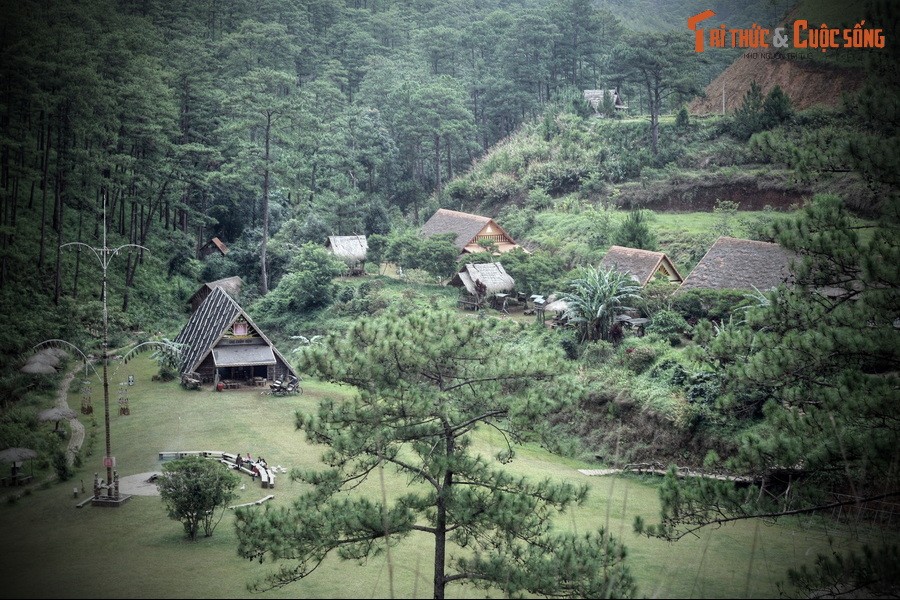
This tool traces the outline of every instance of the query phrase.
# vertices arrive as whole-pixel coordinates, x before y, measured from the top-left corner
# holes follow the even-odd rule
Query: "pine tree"
[[[900,247],[897,243],[900,228],[894,218],[882,218],[874,225],[858,225],[835,196],[818,196],[797,219],[776,226],[777,242],[798,254],[794,267],[795,285],[765,295],[757,307],[747,312],[745,322],[722,333],[711,346],[712,353],[721,357],[727,383],[726,409],[738,413],[750,402],[762,402],[762,423],[742,438],[739,451],[725,465],[760,483],[750,492],[731,483],[709,480],[678,482],[672,473],[661,493],[663,504],[661,523],[648,527],[638,520],[638,528],[667,539],[678,539],[700,528],[748,518],[770,519],[843,507],[861,507],[870,502],[900,497],[900,424],[895,403],[900,394],[900,331],[896,326],[900,301]],[[858,585],[873,593],[887,586],[895,595],[900,571],[896,562],[889,570],[876,560],[865,567],[865,558],[820,557],[816,571],[795,571],[793,579],[811,593],[821,589],[853,589]],[[878,548],[866,551],[878,556],[897,555],[897,542],[886,538]],[[879,578],[868,579],[875,570]]]
[[[564,370],[559,357],[515,344],[515,326],[496,320],[460,320],[452,313],[417,313],[408,317],[356,322],[347,334],[304,352],[301,366],[329,380],[353,385],[357,392],[349,401],[323,400],[316,415],[298,415],[298,423],[310,441],[328,446],[323,458],[328,470],[303,472],[298,478],[314,487],[288,509],[238,512],[239,553],[246,558],[292,559],[267,581],[275,587],[306,577],[332,552],[345,559],[361,559],[389,549],[414,532],[434,537],[433,597],[442,599],[449,583],[466,583],[516,596],[525,592],[548,596],[603,597],[632,595],[635,587],[623,562],[625,549],[604,531],[579,535],[555,532],[552,527],[552,516],[585,500],[586,488],[566,483],[532,482],[511,475],[497,463],[471,451],[471,432],[482,425],[503,433],[508,449],[497,457],[501,463],[514,459],[512,443],[523,439],[571,389],[560,374]],[[348,493],[385,465],[413,482],[407,493],[391,503]]]

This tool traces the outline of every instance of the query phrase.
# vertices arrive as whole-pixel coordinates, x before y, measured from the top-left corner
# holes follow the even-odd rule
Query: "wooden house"
[[[505,230],[500,227],[494,220],[488,217],[444,209],[439,209],[422,227],[421,232],[423,236],[428,237],[435,235],[451,233],[455,235],[454,244],[462,253],[474,253],[487,251],[482,244],[487,242],[494,245],[497,253],[501,254],[520,247]]]
[[[196,311],[203,302],[211,293],[215,288],[220,287],[236,301],[239,300],[243,282],[240,277],[234,276],[202,284],[198,290],[189,298],[188,303],[190,304],[192,313]]]
[[[198,259],[202,260],[208,256],[217,252],[223,256],[227,255],[229,251],[226,245],[217,237],[213,237],[198,249]]]
[[[327,249],[332,252],[335,256],[347,264],[349,271],[351,275],[363,274],[368,249],[367,238],[363,235],[355,235],[353,236],[329,236],[326,245]]]
[[[600,266],[606,269],[611,269],[631,275],[642,288],[656,275],[664,277],[671,282],[680,284],[684,279],[669,258],[664,253],[613,245],[601,261]]]
[[[508,274],[500,263],[468,263],[448,282],[448,285],[460,288],[462,296],[460,300],[461,305],[476,308],[482,304],[486,298],[500,294],[509,294],[515,287],[514,279]]]
[[[218,380],[251,381],[255,379],[275,380],[296,373],[267,337],[229,294],[221,287],[215,287],[203,301],[176,338],[175,342],[186,345],[182,355],[181,374],[197,372],[204,384]]]
[[[601,89],[597,90],[583,90],[583,96],[585,101],[589,103],[593,109],[595,113],[599,113],[602,109],[605,95],[611,98],[613,106],[616,111],[624,111],[628,108],[623,99],[619,93],[618,89]]]
[[[790,267],[795,255],[777,244],[766,242],[733,238],[724,236],[719,238],[694,268],[679,288],[679,292],[694,289],[727,289],[768,291],[784,283],[793,283]]]

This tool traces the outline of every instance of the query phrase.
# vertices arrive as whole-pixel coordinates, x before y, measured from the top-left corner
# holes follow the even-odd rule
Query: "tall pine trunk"
[[[268,202],[270,179],[270,139],[273,114],[267,112],[266,117],[264,163],[264,172],[262,202],[262,238],[260,254],[261,275],[260,280],[260,291],[262,295],[268,294],[268,288],[266,258],[267,245],[269,222],[269,209]]]

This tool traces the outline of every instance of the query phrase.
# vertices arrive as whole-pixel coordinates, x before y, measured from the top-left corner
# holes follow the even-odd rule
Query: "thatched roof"
[[[500,263],[483,263],[473,264],[469,263],[450,280],[449,285],[457,287],[464,287],[471,295],[476,295],[475,281],[481,281],[485,286],[487,294],[507,293],[515,287],[514,279],[508,274]]]
[[[430,237],[434,235],[451,233],[455,234],[454,245],[462,252],[482,252],[486,249],[477,242],[488,240],[496,245],[497,252],[503,253],[519,247],[510,235],[492,219],[488,217],[444,209],[439,209],[422,227],[421,232],[424,237]]]
[[[326,246],[333,252],[335,256],[349,264],[364,262],[366,259],[368,247],[366,236],[360,235],[352,236],[329,236]]]
[[[621,109],[627,108],[624,103],[621,97],[616,89],[597,90],[583,90],[583,98],[589,103],[596,112],[602,105],[605,93],[609,96],[613,101],[614,108]]]
[[[790,264],[795,255],[775,243],[739,239],[723,236],[718,239],[681,285],[679,291],[694,289],[738,289],[767,291],[783,283],[789,283],[793,281],[790,271]]]
[[[421,232],[423,236],[430,237],[434,235],[450,233],[457,234],[453,244],[461,250],[476,237],[486,225],[492,221],[488,217],[444,209],[439,209],[422,227]]]
[[[683,279],[670,259],[664,253],[613,245],[609,250],[600,263],[601,267],[629,274],[642,286],[646,285],[655,274],[661,271],[665,272],[671,282],[681,283]]]
[[[193,301],[195,297],[202,293],[211,291],[217,288],[221,288],[230,296],[235,300],[239,298],[243,283],[242,279],[238,276],[234,276],[202,284],[189,300],[189,303]]]
[[[273,364],[267,361],[269,353],[265,348],[270,348],[272,357],[277,356],[290,369],[289,364],[277,350],[269,339],[252,320],[249,316],[221,286],[216,286],[193,314],[174,341],[187,346],[182,355],[181,374],[194,371],[215,348],[214,360],[218,366],[235,366],[234,361],[241,351],[230,352],[216,347],[231,327],[241,318],[257,333],[265,345],[258,350],[247,350],[245,357],[249,360],[248,364]],[[242,348],[252,348],[248,345]]]

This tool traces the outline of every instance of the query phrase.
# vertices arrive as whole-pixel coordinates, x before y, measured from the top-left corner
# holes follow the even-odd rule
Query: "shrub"
[[[656,238],[651,231],[649,225],[649,215],[644,211],[639,209],[630,211],[628,215],[621,225],[615,236],[615,241],[617,245],[633,248],[648,250],[657,250],[657,242]]]
[[[655,362],[658,357],[658,351],[654,346],[647,344],[631,344],[624,347],[621,354],[622,362],[624,366],[635,373],[639,374],[645,371]]]
[[[584,363],[590,365],[595,365],[607,362],[615,353],[615,348],[613,344],[609,342],[601,340],[586,343],[582,351],[581,358]]]
[[[66,481],[72,477],[74,473],[68,463],[65,450],[57,448],[52,455],[52,465],[60,481]]]
[[[690,323],[695,323],[702,318],[720,322],[726,319],[738,308],[746,304],[746,292],[739,290],[726,290],[696,289],[678,293],[672,300],[672,309],[680,314]]]
[[[353,300],[355,295],[353,286],[345,286],[339,289],[338,298],[339,302],[347,303]]]
[[[655,333],[667,338],[672,346],[677,346],[680,342],[681,336],[690,326],[681,314],[673,310],[662,310],[653,315],[651,322],[647,329],[648,332]]]
[[[170,518],[182,522],[188,539],[195,540],[202,527],[205,537],[210,537],[221,518],[215,515],[218,509],[224,511],[225,507],[235,496],[234,490],[239,482],[238,476],[221,464],[199,457],[189,457],[168,463],[163,466],[163,474],[157,479],[161,497],[167,508]]]
[[[309,243],[302,246],[293,259],[291,264],[292,272],[284,276],[275,288],[255,305],[255,312],[275,315],[290,312],[301,312],[318,307],[327,306],[332,300],[334,293],[333,278],[343,273],[347,266],[322,247]]]

